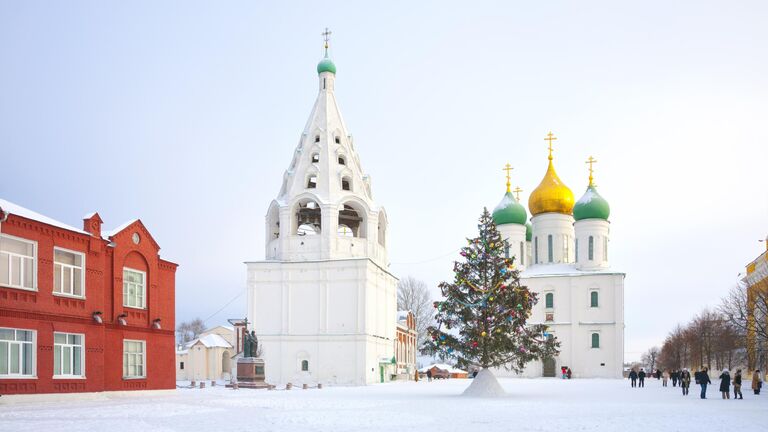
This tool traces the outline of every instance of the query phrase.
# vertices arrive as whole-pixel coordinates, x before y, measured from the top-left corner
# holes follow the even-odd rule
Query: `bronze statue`
[[[254,331],[249,332],[245,331],[243,336],[244,354],[243,352],[244,357],[257,357],[258,353],[258,340],[256,336]]]

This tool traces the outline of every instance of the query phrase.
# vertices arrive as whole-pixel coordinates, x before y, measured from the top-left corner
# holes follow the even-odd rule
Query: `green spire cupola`
[[[585,193],[575,204],[573,208],[573,216],[576,221],[587,219],[599,219],[608,220],[610,213],[610,207],[608,203],[597,191],[594,185],[589,185]]]
[[[520,203],[511,192],[507,192],[492,213],[492,217],[496,225],[511,224],[516,224],[525,225],[527,218],[527,213],[524,206]]]
[[[598,161],[591,156],[585,163],[589,164],[589,183],[585,193],[575,204],[573,208],[573,216],[576,221],[587,219],[602,219],[607,221],[610,215],[610,207],[608,203],[597,191],[594,183],[593,172],[593,164]]]
[[[325,51],[324,58],[318,63],[317,68],[317,73],[320,74],[324,72],[328,72],[336,74],[336,67],[332,60],[329,57],[328,51],[329,45],[329,37],[331,34],[327,27],[322,34],[324,38],[324,47]]]
[[[526,241],[528,242],[532,241],[532,227],[531,223],[527,223],[525,224],[526,228]]]

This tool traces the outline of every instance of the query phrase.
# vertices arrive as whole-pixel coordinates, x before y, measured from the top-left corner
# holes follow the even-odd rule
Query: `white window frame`
[[[37,291],[37,272],[38,246],[36,241],[0,233],[0,238],[4,237],[13,240],[33,245],[32,268],[32,287],[25,287],[23,279],[25,266],[24,262],[31,257],[25,255],[21,255],[6,251],[0,251],[0,254],[4,254],[8,255],[9,278],[7,283],[0,281],[0,286],[30,291]],[[12,282],[13,278],[12,265],[12,257],[18,257],[20,260],[20,269],[21,273],[20,280],[23,284],[15,286]]]
[[[146,340],[141,340],[123,339],[123,379],[145,379],[147,374],[146,353]],[[127,375],[127,370],[130,362],[127,356],[139,356],[141,359],[142,375]],[[136,343],[140,343],[142,347],[142,351],[140,354],[134,353],[126,353],[126,342]]]
[[[127,267],[123,267],[123,306],[126,307],[138,309],[146,309],[147,299],[147,275],[145,271],[143,271]],[[142,274],[143,286],[143,292],[141,306],[136,306],[127,304],[126,297],[128,294],[126,290],[126,285],[125,274],[125,270]]]
[[[36,330],[30,329],[25,329],[6,327],[0,327],[1,329],[14,331],[14,341],[0,340],[0,343],[8,343],[7,353],[8,369],[8,374],[0,374],[0,379],[36,379],[36,365],[37,356],[36,352],[37,344],[37,334]],[[31,346],[31,369],[30,374],[23,374],[23,345],[30,344]],[[11,345],[19,345],[19,373],[11,373]],[[32,341],[19,341],[15,340],[16,336],[15,331],[28,331],[32,333]]]
[[[79,333],[54,332],[54,359],[53,372],[54,370],[53,379],[86,379],[85,356],[85,334]],[[55,361],[55,351],[57,346],[61,347],[62,352],[60,355],[60,371],[64,370],[63,366],[65,361],[63,353],[65,347],[70,347],[70,371],[74,371],[74,347],[80,347],[80,356],[81,374],[73,374],[75,373],[66,374],[62,373],[58,374],[55,373],[56,368]],[[56,334],[68,336],[72,335],[81,337],[81,343],[80,345],[65,343],[56,343],[55,338]]]
[[[86,274],[85,267],[86,269],[86,257],[84,253],[59,247],[54,247],[54,269],[53,276],[54,280],[53,289],[53,295],[60,296],[84,299],[86,298],[86,288],[85,284]],[[71,277],[69,287],[71,293],[61,292],[56,292],[55,289],[56,266],[60,266],[69,268]],[[56,262],[55,253],[57,250],[63,252],[78,255],[81,257],[82,267],[66,264]],[[77,295],[73,294],[74,290],[74,270],[79,268],[81,271],[81,285],[82,295]],[[61,275],[61,286],[64,287],[64,272],[62,268]]]

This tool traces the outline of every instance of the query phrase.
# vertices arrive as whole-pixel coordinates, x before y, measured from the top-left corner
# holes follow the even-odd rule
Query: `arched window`
[[[351,179],[348,177],[343,177],[341,182],[342,186],[342,190],[349,191],[351,191]]]
[[[307,188],[309,189],[313,189],[317,188],[317,184],[318,178],[317,180],[317,175],[313,174],[309,176],[307,183]]]
[[[594,260],[594,240],[593,236],[589,236],[588,241],[588,258],[590,261]]]
[[[296,234],[301,236],[310,235],[316,235],[320,233],[322,224],[321,223],[321,210],[319,205],[315,202],[310,200],[299,204],[296,213],[296,225],[297,229]]]
[[[553,300],[554,296],[553,293],[547,293],[545,296],[545,307],[548,309],[552,309],[553,307]]]
[[[608,237],[604,237],[603,240],[603,261],[607,261],[608,259]]]
[[[313,164],[314,163],[318,163],[320,159],[319,153],[313,153],[311,159]]]
[[[338,164],[341,165],[346,165],[346,161],[344,157],[345,156],[339,156],[338,159]]]
[[[365,238],[365,228],[364,211],[359,211],[350,205],[344,203],[339,210],[338,218],[339,234],[344,236]],[[342,232],[342,228],[348,231],[346,232]]]
[[[534,240],[534,256],[535,264],[538,264],[539,262],[538,249],[538,237],[535,237]]]
[[[340,144],[340,137],[336,136],[335,138],[335,142],[336,144]]]
[[[594,308],[597,308],[599,303],[598,300],[598,292],[596,291],[592,291],[590,294],[590,306]]]
[[[319,143],[320,141],[320,136],[318,135],[316,135],[314,141],[315,143]]]
[[[520,242],[520,264],[523,265],[525,264],[524,257],[525,256],[524,251],[524,242]]]
[[[550,235],[548,235],[548,261],[549,263],[553,263],[553,237],[550,233]]]
[[[598,333],[592,333],[591,338],[591,348],[600,348],[600,337]]]
[[[301,363],[301,371],[308,372],[309,370],[309,364],[308,360],[302,360]]]

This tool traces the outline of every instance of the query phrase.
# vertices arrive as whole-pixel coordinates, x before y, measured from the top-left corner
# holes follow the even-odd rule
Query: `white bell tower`
[[[265,261],[248,262],[248,314],[264,349],[267,383],[312,382],[350,384],[366,384],[389,379],[396,327],[396,278],[389,272],[386,248],[387,222],[386,212],[373,201],[370,177],[364,173],[352,137],[345,124],[335,96],[336,67],[328,54],[328,37],[331,33],[325,29],[325,56],[317,65],[319,84],[317,97],[282,182],[278,196],[269,206],[266,216]]]

